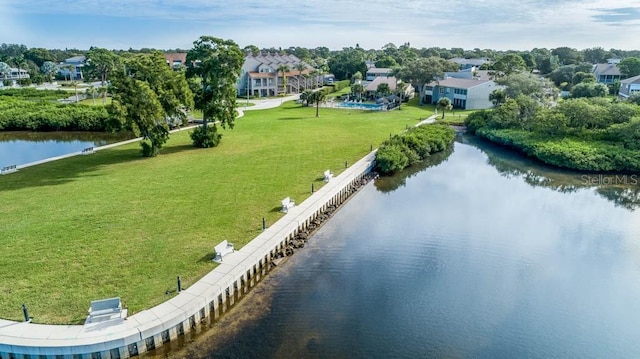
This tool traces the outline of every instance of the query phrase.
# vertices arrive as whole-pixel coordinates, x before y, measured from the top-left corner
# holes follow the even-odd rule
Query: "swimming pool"
[[[336,103],[335,107],[349,108],[352,109],[373,110],[381,110],[383,109],[383,105],[379,104],[363,103],[345,102],[338,102],[340,103]]]

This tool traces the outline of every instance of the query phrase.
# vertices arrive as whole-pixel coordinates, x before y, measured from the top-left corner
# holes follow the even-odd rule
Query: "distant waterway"
[[[362,189],[314,235],[308,244],[269,276],[219,322],[181,348],[155,354],[172,357],[225,358],[640,358],[640,189],[635,176],[605,176],[563,171],[545,166],[514,153],[470,137],[462,137],[453,150],[398,175],[380,179]]]
[[[80,151],[88,147],[93,147],[102,146],[131,138],[120,134],[84,132],[0,132],[0,167],[11,165],[21,165],[48,158],[67,154]]]

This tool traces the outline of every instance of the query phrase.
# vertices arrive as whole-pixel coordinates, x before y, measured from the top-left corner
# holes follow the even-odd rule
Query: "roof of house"
[[[379,85],[383,83],[387,83],[389,86],[391,91],[395,91],[397,86],[397,79],[394,77],[376,77],[374,80],[369,83],[365,86],[366,91],[377,91],[378,84]]]
[[[430,86],[437,86],[454,88],[467,89],[475,87],[493,81],[489,80],[463,79],[454,78],[448,78],[441,80],[432,82],[427,85]]]
[[[164,53],[164,56],[167,61],[171,64],[178,62],[185,64],[186,62],[187,53]]]
[[[596,64],[593,66],[592,73],[599,75],[609,75],[620,76],[621,74],[619,68],[614,64],[604,63],[606,64]]]
[[[245,56],[245,62],[250,59],[257,61],[261,65],[265,65],[275,69],[281,65],[287,65],[293,70],[296,65],[300,63],[304,64],[309,71],[314,68],[302,61],[294,55],[290,54],[283,54],[285,55],[275,54],[263,53],[257,56],[249,55]]]
[[[455,72],[444,72],[445,78],[454,78],[471,79],[488,80],[492,80],[488,70],[478,70],[470,71],[473,69],[468,69]]]
[[[640,84],[640,75],[625,79],[620,81],[621,84]]]
[[[374,68],[370,68],[365,72],[368,74],[388,74],[392,72],[394,70],[390,68],[378,68],[372,67]]]
[[[480,66],[490,61],[487,60],[489,59],[483,58],[471,58],[469,59],[457,57],[456,58],[452,58],[448,60],[455,63],[456,63],[460,65],[467,65]]]
[[[80,56],[76,56],[69,58],[68,58],[64,61],[68,63],[74,63],[83,62],[87,59],[86,58],[84,55],[78,55]]]

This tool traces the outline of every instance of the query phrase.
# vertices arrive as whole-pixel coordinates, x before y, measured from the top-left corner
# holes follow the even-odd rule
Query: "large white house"
[[[84,78],[82,70],[85,65],[86,57],[82,55],[76,56],[66,59],[65,62],[60,63],[58,72],[60,76],[67,78],[71,77],[73,79],[77,80],[81,80]]]
[[[455,78],[445,78],[445,79],[428,83],[424,88],[424,103],[436,104],[441,98],[446,97],[450,99],[452,104],[455,108],[466,109],[485,109],[493,107],[493,103],[489,99],[489,95],[499,87],[494,81],[490,80]]]
[[[257,97],[275,96],[284,92],[291,93],[299,93],[306,89],[315,87],[322,80],[322,76],[310,76],[314,68],[293,55],[267,54],[261,54],[257,56],[250,55],[245,56],[245,60],[242,68],[242,72],[236,85],[239,97],[247,95]],[[278,69],[285,66],[289,69],[283,73]]]

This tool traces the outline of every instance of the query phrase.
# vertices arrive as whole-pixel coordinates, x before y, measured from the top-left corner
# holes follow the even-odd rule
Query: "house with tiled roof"
[[[494,81],[490,80],[469,79],[459,78],[446,78],[426,84],[423,91],[425,103],[436,104],[441,98],[446,97],[450,99],[454,108],[467,109],[485,109],[493,107],[493,103],[489,99],[489,95],[499,87]]]
[[[166,60],[168,66],[175,70],[182,68],[186,66],[186,61],[187,53],[164,53],[164,56]]]
[[[616,63],[607,63],[605,64],[597,64],[593,65],[592,72],[596,78],[596,82],[606,84],[613,84],[616,80],[620,80],[622,76],[620,71]]]
[[[255,97],[262,97],[273,96],[284,93],[299,93],[306,89],[316,87],[322,77],[310,75],[314,68],[293,55],[287,54],[278,54],[262,53],[256,56],[252,55],[246,56],[236,88],[239,96],[249,95]],[[277,69],[285,65],[290,69],[283,74]],[[300,64],[305,67],[301,70],[295,68]]]
[[[630,78],[624,79],[620,81],[620,87],[618,95],[621,99],[625,99],[636,93],[640,93],[640,76],[635,76]]]

